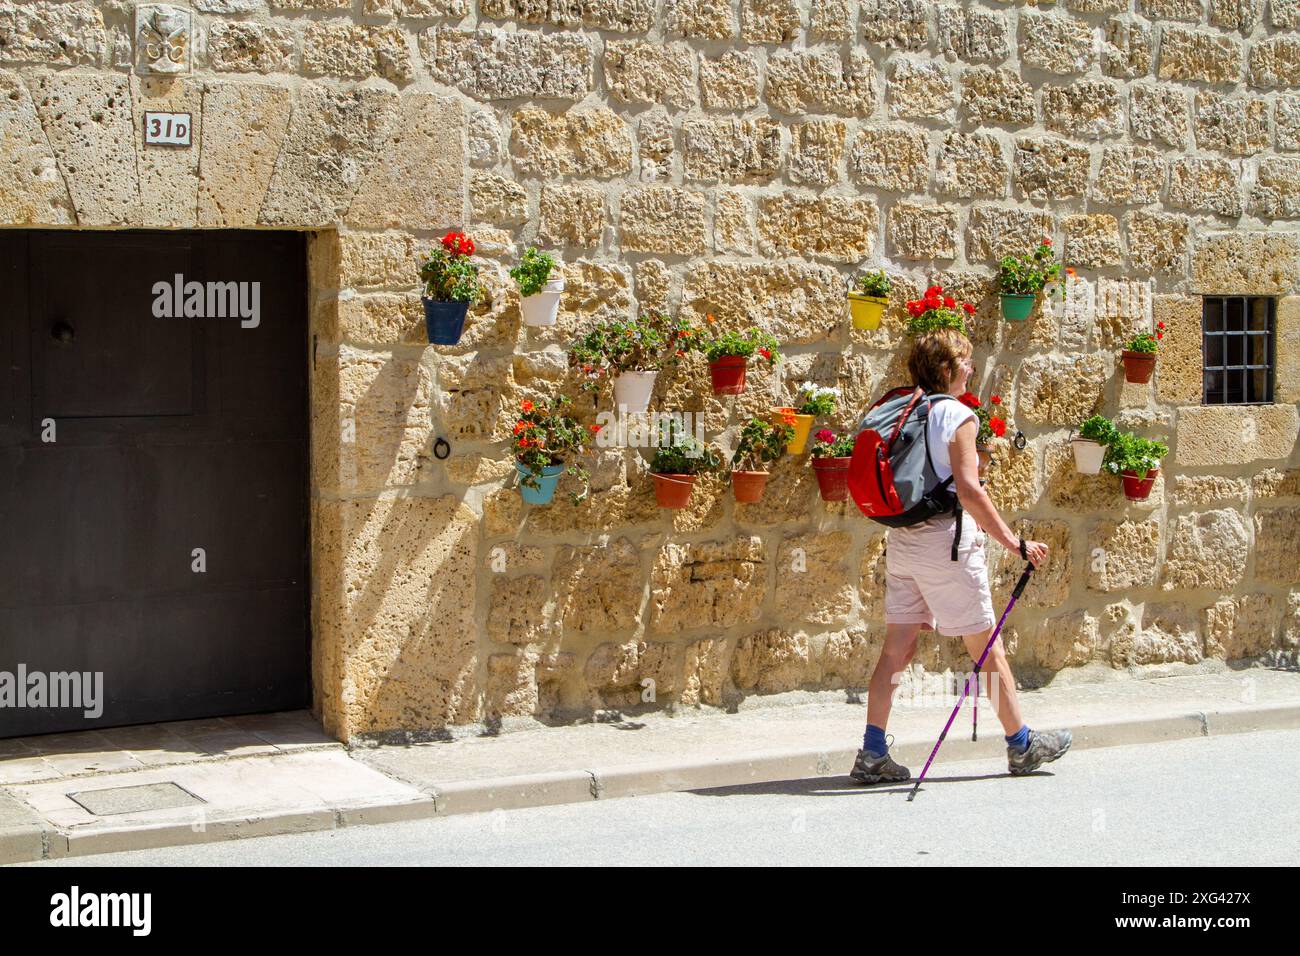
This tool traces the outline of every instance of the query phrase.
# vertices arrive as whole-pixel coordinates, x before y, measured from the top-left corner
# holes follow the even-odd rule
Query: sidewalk
[[[845,775],[862,736],[865,706],[825,693],[749,700],[736,714],[647,715],[617,722],[537,729],[424,744],[348,749],[324,736],[304,712],[176,723],[0,741],[0,864],[426,817],[812,777]],[[1138,680],[1111,673],[1107,681],[1021,692],[1028,723],[1035,728],[1072,727],[1078,749],[1300,726],[1300,673],[1256,669]],[[918,708],[899,701],[890,722],[896,756],[918,773],[955,700]],[[980,711],[980,740],[972,743],[969,701],[955,723],[934,770],[959,760],[1003,754],[1002,731],[985,699]]]

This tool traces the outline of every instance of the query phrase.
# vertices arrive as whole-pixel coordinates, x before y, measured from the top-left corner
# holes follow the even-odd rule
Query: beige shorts
[[[964,515],[957,562],[950,560],[955,516],[942,515],[917,525],[890,529],[886,553],[885,621],[889,623],[925,625],[946,636],[959,636],[991,629],[995,624],[987,570],[985,546],[986,535],[969,515]]]

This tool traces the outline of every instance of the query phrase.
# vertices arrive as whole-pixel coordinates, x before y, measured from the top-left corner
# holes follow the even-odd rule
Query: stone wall
[[[607,708],[732,705],[748,694],[863,686],[881,642],[883,532],[848,506],[821,503],[805,458],[780,461],[762,503],[736,506],[723,480],[704,481],[682,514],[657,510],[641,451],[601,451],[588,504],[521,505],[505,441],[519,401],[572,389],[562,350],[584,322],[652,307],[761,324],[785,342],[786,360],[737,399],[714,399],[699,361],[660,381],[663,407],[699,411],[722,442],[807,377],[845,390],[839,428],[899,375],[906,349],[901,302],[937,279],[980,306],[973,325],[982,395],[999,390],[1027,447],[998,442],[988,490],[1016,527],[1053,545],[1053,563],[1036,575],[1006,635],[1017,668],[1040,676],[1092,662],[1119,668],[1253,658],[1300,645],[1300,458],[1297,454],[1300,348],[1300,5],[1290,0],[1071,0],[1058,4],[794,0],[195,0],[182,71],[159,76],[139,35],[134,3],[0,1],[0,225],[65,227],[288,228],[312,230],[314,674],[318,712],[338,737],[532,717],[561,720]],[[1278,295],[1277,402],[1265,407],[1200,408],[1201,294]],[[414,258],[450,226],[475,236],[490,288],[457,348],[424,345]],[[1150,501],[1127,504],[1115,479],[1075,475],[1067,443],[1072,425],[1096,409],[1173,447]],[[992,278],[996,260],[1048,234],[1076,270],[1066,297],[1018,327],[1000,321]],[[567,290],[556,329],[523,329],[506,270],[530,242],[562,253]],[[878,263],[895,273],[897,292],[881,331],[851,331],[843,302],[846,277]],[[1160,320],[1168,333],[1152,385],[1125,385],[1116,356],[1125,337]],[[144,109],[191,112],[196,143],[186,151],[142,145]],[[1004,604],[1021,563],[990,545],[995,604]],[[929,670],[962,663],[955,642],[929,638],[919,657]],[[431,455],[439,435],[454,449],[445,462]]]

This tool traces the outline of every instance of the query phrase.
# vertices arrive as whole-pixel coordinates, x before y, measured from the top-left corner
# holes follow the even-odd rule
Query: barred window
[[[1203,404],[1264,404],[1273,402],[1275,350],[1275,302],[1272,298],[1237,296],[1208,296],[1203,298]]]

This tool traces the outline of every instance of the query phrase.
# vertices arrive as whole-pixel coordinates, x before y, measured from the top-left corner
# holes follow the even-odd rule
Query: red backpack
[[[953,396],[942,393],[931,394],[918,387],[901,387],[890,390],[869,408],[860,426],[850,463],[848,481],[851,496],[864,515],[886,526],[899,527],[917,524],[939,514],[956,513],[957,521],[951,558],[956,561],[961,529],[961,509],[953,484],[953,477],[938,479],[928,449],[928,420],[931,407],[941,400],[956,400]]]

